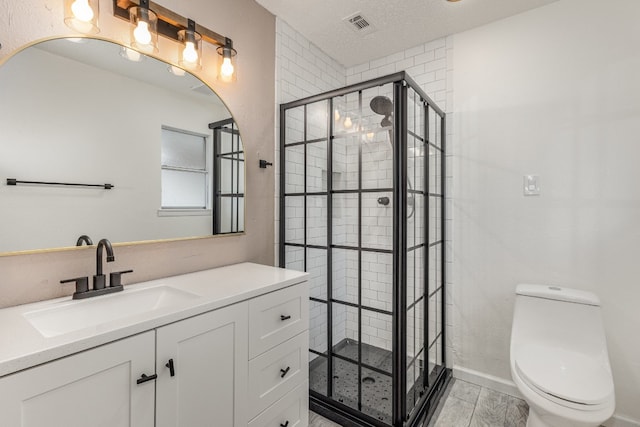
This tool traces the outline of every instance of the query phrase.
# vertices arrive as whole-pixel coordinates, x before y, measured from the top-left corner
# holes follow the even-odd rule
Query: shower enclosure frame
[[[286,146],[286,116],[287,110],[327,100],[327,134],[326,141],[327,171],[326,175],[327,217],[326,249],[327,263],[326,303],[327,307],[327,396],[310,389],[310,409],[348,426],[403,427],[417,427],[431,416],[451,377],[446,358],[446,228],[446,115],[428,95],[403,71],[280,105],[280,136],[279,263],[282,268],[286,266],[286,246],[304,248],[304,268],[307,272],[307,249],[315,246],[307,244],[307,196],[319,194],[307,191],[307,144],[316,140],[306,141],[307,117],[305,106],[304,123],[304,154],[304,187],[302,193],[286,193]],[[333,383],[332,379],[334,351],[333,346],[333,302],[344,303],[333,299],[332,266],[332,249],[341,249],[332,243],[333,195],[350,192],[359,194],[358,213],[358,268],[361,269],[362,238],[362,210],[361,195],[368,190],[362,188],[362,148],[359,147],[358,190],[334,190],[333,183],[334,98],[358,92],[362,109],[362,91],[387,84],[393,84],[393,185],[392,189],[377,189],[368,191],[392,191],[393,225],[392,254],[393,261],[392,344],[392,407],[391,424],[383,422],[331,398]],[[440,243],[440,276],[434,294],[441,292],[437,313],[440,317],[440,334],[433,341],[434,345],[440,345],[441,365],[433,378],[427,370],[422,376],[424,390],[410,412],[407,411],[407,365],[418,361],[407,362],[407,256],[408,250],[407,233],[408,193],[417,193],[408,182],[408,92],[410,88],[419,96],[425,112],[424,147],[440,151],[440,186],[434,194],[429,191],[430,167],[428,156],[424,154],[424,239],[422,246],[426,251],[423,257],[423,296],[411,305],[424,304],[423,319],[423,360],[428,367],[429,333],[429,277],[430,247]],[[286,212],[285,196],[304,196],[304,244],[285,242]],[[439,222],[440,239],[430,244],[429,238],[431,197],[440,197]],[[440,146],[429,139],[429,109],[433,110],[440,126]],[[358,286],[358,330],[361,331],[362,283],[359,273]],[[361,340],[358,340],[358,381],[362,373]],[[361,384],[358,385],[358,404],[361,405]]]

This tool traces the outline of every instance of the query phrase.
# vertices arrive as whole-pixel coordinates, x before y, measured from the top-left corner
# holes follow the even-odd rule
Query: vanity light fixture
[[[130,29],[131,45],[134,47],[146,52],[158,52],[158,31],[157,33],[158,18],[157,14],[149,8],[149,0],[140,0],[139,6],[133,6],[129,8],[129,18],[131,25]]]
[[[193,69],[197,69],[201,68],[202,44],[202,37],[195,29],[195,22],[189,18],[187,21],[187,28],[182,30],[178,31],[178,39],[183,43],[179,50],[179,64],[186,68]]]
[[[96,34],[100,31],[98,26],[99,6],[99,0],[64,0],[64,23],[70,28],[76,31],[87,34]]]
[[[233,41],[166,8],[149,0],[113,0],[115,16],[128,20],[132,23],[132,37],[131,46],[144,52],[150,52],[143,42],[147,41],[153,45],[153,52],[157,52],[157,34],[174,40],[180,43],[178,63],[184,68],[191,69],[201,69],[203,50],[202,41],[216,45],[219,58],[218,80],[225,82],[232,82],[237,80],[236,51],[233,47]]]

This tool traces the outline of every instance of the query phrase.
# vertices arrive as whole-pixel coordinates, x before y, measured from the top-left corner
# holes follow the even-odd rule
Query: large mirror
[[[88,235],[95,243],[103,237],[117,243],[187,238],[239,232],[244,230],[244,153],[239,133],[231,114],[217,95],[198,78],[158,60],[133,52],[113,43],[96,39],[55,39],[36,44],[17,53],[0,67],[0,254],[75,246],[80,235]]]

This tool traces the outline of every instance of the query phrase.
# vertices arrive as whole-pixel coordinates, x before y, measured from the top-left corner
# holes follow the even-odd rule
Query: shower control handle
[[[282,369],[280,370],[281,374],[280,373],[281,378],[284,378],[290,370],[290,369],[289,365],[286,369]]]
[[[281,320],[281,321],[285,321],[291,318],[291,316],[289,315],[282,315],[280,316]]]

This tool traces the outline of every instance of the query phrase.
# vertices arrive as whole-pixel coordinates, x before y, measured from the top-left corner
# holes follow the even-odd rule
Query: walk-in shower
[[[403,72],[281,105],[280,114],[281,143],[280,164],[280,266],[310,272],[310,367],[309,378],[311,408],[345,425],[380,426],[417,426],[434,407],[450,375],[444,361],[445,325],[444,229],[445,117],[443,111]]]

